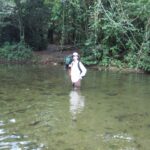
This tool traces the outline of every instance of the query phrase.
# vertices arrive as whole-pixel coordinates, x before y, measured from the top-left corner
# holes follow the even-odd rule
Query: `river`
[[[63,66],[48,66],[24,65],[20,66],[14,65],[1,65],[0,68],[0,150],[80,150],[149,150],[150,146],[150,76],[145,74],[127,73],[100,71],[89,69],[86,76],[82,82],[82,86],[80,90],[73,90],[68,76]]]

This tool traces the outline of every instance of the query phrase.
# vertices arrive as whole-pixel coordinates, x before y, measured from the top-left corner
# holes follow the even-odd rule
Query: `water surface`
[[[87,75],[82,82],[82,88],[79,90],[73,90],[68,76],[62,66],[7,66],[1,65],[0,68],[0,149],[5,150],[43,150],[47,149],[50,150],[149,150],[150,144],[150,79],[149,75],[113,72],[101,72],[88,69]]]

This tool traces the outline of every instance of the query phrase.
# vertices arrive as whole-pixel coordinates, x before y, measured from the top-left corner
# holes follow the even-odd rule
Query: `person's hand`
[[[69,64],[69,67],[71,67],[71,64]]]
[[[81,79],[85,78],[83,77],[85,76],[81,76]]]
[[[80,76],[80,79],[83,79],[84,76]]]

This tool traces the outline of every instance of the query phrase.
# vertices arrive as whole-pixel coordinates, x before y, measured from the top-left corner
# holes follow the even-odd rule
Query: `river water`
[[[150,150],[150,76],[145,74],[126,73],[99,71],[88,69],[87,75],[82,82],[82,88],[79,90],[73,90],[68,76],[62,66],[7,66],[1,65],[0,68],[0,150],[83,150]]]

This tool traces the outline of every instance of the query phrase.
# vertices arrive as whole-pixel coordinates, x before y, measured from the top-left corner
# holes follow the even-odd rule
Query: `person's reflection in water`
[[[70,111],[72,116],[72,120],[75,121],[77,120],[77,114],[81,113],[83,111],[85,104],[85,97],[80,94],[82,93],[78,90],[73,90],[71,91],[69,97],[70,95]]]

